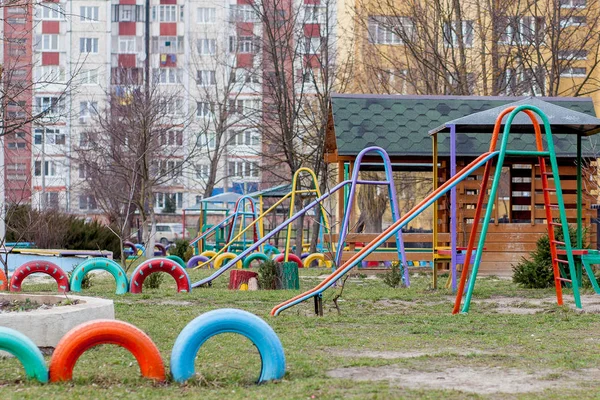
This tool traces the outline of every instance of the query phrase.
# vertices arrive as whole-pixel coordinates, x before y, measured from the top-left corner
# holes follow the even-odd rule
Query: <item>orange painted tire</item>
[[[19,292],[21,289],[21,284],[26,277],[34,273],[43,273],[52,277],[57,283],[59,292],[69,292],[69,282],[68,275],[57,265],[51,262],[40,260],[35,260],[26,263],[17,268],[13,274],[10,283],[10,292]]]
[[[0,291],[4,291],[7,289],[8,285],[8,280],[2,268],[0,268]]]
[[[177,286],[177,292],[190,292],[192,288],[189,276],[185,269],[178,263],[167,258],[155,258],[146,261],[138,266],[134,271],[130,279],[130,293],[142,293],[143,282],[150,274],[158,272],[164,272],[169,274],[175,279]]]
[[[303,268],[303,262],[297,255],[289,253],[288,257],[288,261],[291,262],[295,262],[298,266],[298,268]],[[284,262],[285,257],[284,253],[279,254],[273,258],[273,261],[278,262]]]
[[[80,356],[89,349],[95,346],[103,344],[115,344],[125,348],[136,358],[142,375],[146,378],[161,381],[165,381],[165,368],[159,350],[150,338],[143,331],[128,323],[116,320],[94,320],[77,326],[70,330],[58,343],[51,359],[49,373],[51,382],[68,381],[72,379],[73,369]]]

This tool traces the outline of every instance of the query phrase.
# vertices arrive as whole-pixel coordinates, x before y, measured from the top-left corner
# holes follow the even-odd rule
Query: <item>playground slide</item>
[[[340,183],[326,193],[314,200],[305,207],[289,218],[251,246],[242,252],[208,277],[201,280],[193,284],[192,287],[195,288],[210,282],[221,275],[236,264],[237,262],[253,252],[271,238],[305,213],[336,192],[352,181],[347,180]]]
[[[282,311],[308,299],[319,295],[331,286],[360,262],[373,251],[383,244],[386,240],[390,238],[443,195],[491,159],[497,156],[499,152],[486,152],[473,161],[429,195],[406,214],[379,235],[371,242],[366,245],[362,249],[317,286],[310,290],[280,304],[272,309],[271,315],[275,316],[279,315]]]

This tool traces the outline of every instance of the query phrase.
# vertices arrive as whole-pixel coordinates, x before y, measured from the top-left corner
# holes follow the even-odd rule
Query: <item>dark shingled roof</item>
[[[391,156],[432,156],[432,141],[428,133],[446,123],[473,114],[528,98],[519,97],[434,96],[363,95],[334,94],[331,99],[337,151],[339,156],[356,155],[365,147],[377,145],[386,149]],[[458,134],[457,155],[476,156],[488,151],[490,136],[483,134]],[[591,98],[565,98],[538,98],[552,104],[595,117],[595,111]],[[576,136],[555,135],[555,145],[559,156],[567,157],[576,155]],[[534,135],[514,133],[509,137],[509,148],[523,150],[535,150]],[[444,135],[439,141],[439,151],[441,155],[449,154],[449,135]],[[588,153],[585,149],[590,148],[587,137],[584,141],[584,154]]]

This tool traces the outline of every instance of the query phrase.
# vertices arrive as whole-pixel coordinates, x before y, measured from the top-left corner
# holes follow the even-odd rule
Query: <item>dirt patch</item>
[[[429,351],[379,351],[361,350],[339,349],[330,351],[330,354],[336,356],[354,358],[364,358],[387,359],[397,359],[416,358],[426,356],[434,356],[442,354],[449,354],[465,356],[475,354],[493,354],[493,353],[475,349],[462,350],[458,349],[449,349]]]
[[[585,373],[571,374],[567,377],[550,370],[542,370],[530,373],[517,369],[505,369],[494,367],[474,367],[448,368],[435,371],[419,371],[402,368],[398,366],[383,366],[381,367],[356,367],[335,369],[327,372],[327,376],[334,378],[349,379],[355,381],[379,381],[386,380],[393,384],[412,389],[424,389],[455,390],[469,393],[486,394],[504,393],[509,394],[536,392],[555,388],[576,387],[579,382],[573,379],[579,377],[588,380],[596,379],[600,377],[598,373]]]

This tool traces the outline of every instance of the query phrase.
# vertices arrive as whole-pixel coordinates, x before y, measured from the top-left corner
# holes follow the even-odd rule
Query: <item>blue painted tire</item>
[[[123,294],[128,293],[129,286],[126,273],[119,263],[106,258],[98,257],[85,260],[76,266],[71,275],[70,282],[70,287],[72,292],[81,292],[81,284],[86,274],[93,270],[102,270],[107,271],[115,278],[116,284],[116,294]]]
[[[171,353],[170,366],[173,379],[178,382],[183,382],[193,377],[195,373],[194,363],[197,353],[204,342],[213,336],[223,333],[236,333],[245,336],[255,345],[259,352],[262,362],[261,372],[257,383],[262,383],[271,380],[282,379],[285,373],[285,357],[282,345],[277,335],[265,321],[253,314],[242,310],[226,308],[210,311],[192,320],[181,332],[177,338]]]
[[[32,340],[20,332],[6,327],[0,327],[0,350],[3,350],[15,356],[22,364],[25,370],[27,377],[35,379],[42,383],[47,383],[49,379],[48,369],[45,362],[42,354],[38,347],[34,344]]]
[[[210,260],[208,257],[200,255],[196,255],[189,259],[187,263],[187,268],[192,268],[197,267],[200,263],[204,263]]]

